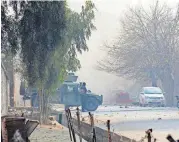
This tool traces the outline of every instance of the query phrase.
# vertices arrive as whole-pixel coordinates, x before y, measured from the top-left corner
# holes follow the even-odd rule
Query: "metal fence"
[[[112,124],[111,126],[110,121],[111,120],[106,120],[108,121],[103,123],[106,125],[106,129],[103,129],[98,127],[94,125],[94,120],[93,116],[89,111],[89,116],[87,116],[89,119],[89,123],[84,122],[84,116],[80,121],[80,113],[78,107],[77,109],[76,116],[74,117],[71,116],[71,112],[70,109],[66,110],[66,121],[62,124],[69,128],[70,138],[71,136],[71,141],[76,142],[76,134],[81,138],[79,139],[84,139],[85,141],[92,142],[156,142],[158,141],[157,138],[153,137],[153,131],[152,129],[148,129],[145,133],[144,137],[143,137],[138,141],[134,140],[116,133],[113,132],[115,131],[111,131]],[[171,135],[169,135],[165,138],[170,142],[179,142],[179,140],[175,140]],[[83,140],[79,141],[82,142],[82,141]]]
[[[2,62],[1,64],[1,116],[7,115],[8,111],[8,106],[10,105],[9,96],[10,90],[9,92],[10,83],[8,77],[7,72]]]
[[[81,121],[79,115],[79,111],[77,108],[77,117],[75,118],[74,119],[71,115],[70,109],[66,110],[66,115],[67,121],[63,124],[65,125],[69,128],[70,136],[72,141],[75,142],[76,142],[76,137],[74,133],[76,133],[80,138],[80,139],[82,138],[87,141],[90,142],[137,142],[134,140],[120,135],[115,133],[110,130],[110,123],[109,119],[106,123],[106,130],[105,130],[94,125],[94,119],[92,114],[90,112],[89,114],[90,120],[90,124],[88,124],[84,122]]]

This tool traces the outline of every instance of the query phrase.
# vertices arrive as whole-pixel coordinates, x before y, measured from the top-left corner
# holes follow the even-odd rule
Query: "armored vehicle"
[[[83,87],[80,86],[85,83],[78,83],[76,82],[78,77],[79,76],[75,76],[74,73],[69,73],[66,80],[64,82],[60,87],[57,92],[57,93],[60,97],[60,104],[64,104],[66,108],[76,106],[82,106],[82,110],[85,111],[95,111],[98,107],[98,106],[102,104],[103,100],[103,96],[102,95],[98,95],[93,93],[89,90],[83,91],[79,90]]]

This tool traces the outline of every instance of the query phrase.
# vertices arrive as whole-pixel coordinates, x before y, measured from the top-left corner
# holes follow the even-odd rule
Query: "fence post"
[[[152,129],[149,129],[146,131],[148,142],[151,142],[151,137],[152,139],[151,132],[152,134]]]
[[[74,129],[72,123],[72,118],[70,109],[68,109],[69,115],[70,120],[69,118],[70,122],[69,120],[70,124],[72,133],[74,142],[76,142],[76,137]]]
[[[77,106],[77,112],[76,113],[77,117],[78,127],[79,134],[80,142],[82,142],[81,129],[80,116],[79,108]]]
[[[69,130],[70,140],[72,141],[71,128],[70,124],[69,120],[70,122],[69,118],[69,114],[68,110],[65,110],[66,117],[67,121],[67,123]]]
[[[110,120],[107,120],[107,124],[108,134],[108,142],[111,142],[111,138],[110,125]]]
[[[94,119],[93,115],[89,112],[90,119],[90,123],[92,128],[92,134],[93,134],[92,138],[92,142],[96,142],[96,134],[94,126]]]
[[[176,142],[171,135],[168,135],[167,138],[168,141],[171,142]]]

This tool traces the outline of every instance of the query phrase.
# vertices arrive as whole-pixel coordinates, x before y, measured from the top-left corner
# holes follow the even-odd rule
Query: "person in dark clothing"
[[[38,107],[39,99],[39,97],[37,93],[33,93],[31,97],[31,103],[32,107]]]
[[[87,91],[86,84],[84,81],[81,87],[81,92],[86,94]]]
[[[82,94],[86,94],[87,92],[86,83],[84,81],[81,86],[80,90]],[[84,105],[85,102],[82,102],[82,112],[85,112]],[[82,100],[85,100],[83,99],[84,95],[82,95]]]
[[[79,87],[81,88],[83,84],[84,83],[80,82]]]

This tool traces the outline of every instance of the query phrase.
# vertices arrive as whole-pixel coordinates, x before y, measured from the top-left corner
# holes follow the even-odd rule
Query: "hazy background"
[[[110,94],[110,91],[114,89],[121,89],[128,90],[129,86],[135,88],[132,79],[131,81],[124,79],[126,78],[120,77],[120,78],[114,75],[106,73],[106,72],[96,70],[95,67],[96,66],[98,61],[104,59],[106,54],[103,48],[102,48],[105,42],[110,43],[112,44],[112,40],[113,42],[117,36],[119,32],[120,26],[119,21],[125,11],[130,7],[134,7],[138,5],[142,5],[144,8],[148,8],[151,4],[153,4],[157,1],[155,0],[104,0],[92,0],[95,4],[97,9],[96,14],[95,25],[97,29],[97,30],[93,32],[91,37],[88,43],[89,48],[89,52],[85,52],[81,55],[79,55],[79,60],[80,58],[82,68],[76,73],[79,77],[79,81],[84,81],[87,83],[87,87],[93,91],[93,92],[101,94],[106,95]],[[85,0],[67,0],[70,7],[74,10],[78,12],[81,10],[81,5],[84,4]],[[179,0],[159,0],[159,3],[166,3],[170,6],[172,7],[176,7],[176,5],[179,1]]]

